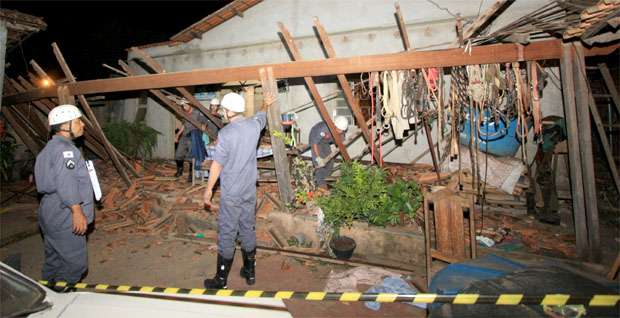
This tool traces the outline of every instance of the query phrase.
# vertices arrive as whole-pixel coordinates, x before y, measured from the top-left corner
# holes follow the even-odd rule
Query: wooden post
[[[84,95],[78,95],[78,99],[83,108],[94,127],[108,153],[120,175],[127,185],[129,187],[132,183],[129,177],[123,167],[118,157],[116,152],[112,149],[113,147],[108,140],[98,122],[96,117]],[[71,83],[75,83],[76,79],[69,68],[59,48],[56,43],[52,43],[54,53],[66,77]],[[134,169],[132,172],[134,176],[138,176],[137,172]]]
[[[345,161],[349,161],[350,157],[339,133],[337,133],[336,128],[318,91],[312,77],[306,76],[304,79],[307,86],[323,119],[326,123],[332,135],[334,142],[340,150],[341,155]],[[282,23],[278,23],[279,28],[284,40],[285,45],[291,53],[294,61],[301,61],[302,59],[301,55],[291,35]]]
[[[223,127],[221,120],[209,112],[194,96],[186,88],[182,87],[176,87],[183,97],[187,99],[192,106],[200,111],[212,122],[219,128]],[[154,59],[144,51],[136,47],[132,47],[130,50],[141,57],[141,58],[146,64],[149,67],[158,74],[165,73],[165,71],[161,65]],[[214,138],[213,136],[210,137]]]
[[[577,114],[575,100],[574,70],[573,65],[574,61],[573,54],[569,44],[562,44],[562,51],[560,65],[565,116],[567,128],[567,138],[569,157],[569,161],[571,184],[572,200],[575,228],[577,254],[580,258],[586,255],[589,247],[586,220],[585,202],[582,176],[580,148],[578,133]]]
[[[578,130],[581,157],[585,199],[585,203],[587,215],[587,222],[590,258],[596,261],[600,259],[600,244],[599,221],[597,200],[596,183],[594,168],[594,159],[592,151],[592,136],[591,121],[589,109],[589,88],[587,82],[584,53],[582,43],[576,40],[572,45],[574,61],[573,65],[575,81],[575,89]]]
[[[358,102],[358,100],[353,97],[353,93],[350,87],[345,75],[338,73],[337,77],[346,99],[357,122],[362,132],[362,134],[369,148],[370,149],[375,148],[374,153],[379,153],[379,152],[375,144],[374,146],[371,139],[371,134]],[[317,17],[314,17],[314,24],[320,39],[325,49],[328,58],[335,58],[336,56],[335,51],[327,34],[327,33]]]
[[[275,137],[273,132],[277,131],[282,132],[280,105],[277,99],[269,108],[268,113],[268,123],[270,132],[273,155],[280,198],[280,200],[286,204],[291,202],[294,198],[294,194],[291,185],[291,179],[289,167],[289,163],[285,146],[282,140]],[[278,96],[277,84],[273,76],[273,71],[270,67],[266,69],[262,68],[259,71],[259,76],[262,84],[263,94],[270,92],[274,97]]]
[[[69,104],[74,105],[76,104],[74,96],[69,93],[69,91],[68,87],[64,85],[61,85],[57,87],[57,91],[59,104]]]
[[[256,112],[254,100],[255,96],[255,87],[253,86],[247,86],[243,88],[245,95],[244,93],[246,104],[246,109],[244,113],[244,116],[249,117],[253,116]]]

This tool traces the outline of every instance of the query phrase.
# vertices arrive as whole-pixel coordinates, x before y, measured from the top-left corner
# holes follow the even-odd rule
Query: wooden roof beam
[[[145,75],[123,78],[113,78],[83,81],[66,84],[72,94],[94,94],[127,91],[167,88],[171,87],[216,84],[237,81],[258,80],[258,72],[260,68],[272,67],[276,78],[280,79],[313,76],[321,76],[391,70],[458,66],[476,64],[507,63],[522,60],[554,60],[559,58],[561,51],[561,40],[546,40],[531,43],[525,46],[514,44],[500,44],[476,46],[472,47],[471,52],[466,53],[460,48],[425,51],[413,51],[388,54],[291,62],[216,69],[202,69],[190,71]],[[4,105],[16,104],[32,100],[56,96],[56,87],[33,90],[20,94],[5,96],[2,101]],[[584,50],[585,56],[608,55],[618,48],[618,43],[602,47],[594,47]]]

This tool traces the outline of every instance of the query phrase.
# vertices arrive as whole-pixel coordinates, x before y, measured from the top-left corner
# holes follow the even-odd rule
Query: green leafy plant
[[[341,167],[342,175],[334,185],[329,195],[320,197],[315,200],[324,213],[325,221],[332,229],[337,237],[342,226],[351,226],[354,220],[363,221],[373,225],[384,226],[388,224],[399,224],[402,212],[409,218],[413,218],[422,201],[422,196],[419,186],[413,181],[405,181],[397,178],[393,183],[388,183],[386,179],[387,173],[383,170],[374,166],[368,167],[358,162],[344,163]]]
[[[103,128],[105,134],[110,142],[121,152],[131,158],[135,159],[150,158],[157,142],[157,136],[162,134],[161,133],[141,122],[131,123],[124,121],[109,123]]]
[[[3,181],[9,181],[13,167],[14,161],[14,153],[17,147],[17,144],[15,140],[12,136],[6,135],[0,142],[0,176]]]
[[[282,140],[284,144],[288,146],[292,146],[294,142],[294,139],[290,136],[281,131],[275,130],[273,129],[269,132],[276,138]]]

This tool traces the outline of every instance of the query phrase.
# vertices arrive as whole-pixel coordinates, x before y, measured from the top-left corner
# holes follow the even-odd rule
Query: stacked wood
[[[588,34],[590,30],[595,28],[600,29],[600,24],[606,24],[611,19],[617,17],[620,9],[620,1],[616,0],[601,0],[595,5],[586,8],[579,16],[580,22],[578,25],[567,28],[563,35],[564,40],[576,37],[587,36],[591,36],[595,34]]]

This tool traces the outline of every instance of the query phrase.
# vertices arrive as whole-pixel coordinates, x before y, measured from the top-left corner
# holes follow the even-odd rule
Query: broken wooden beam
[[[340,151],[341,155],[345,161],[349,161],[351,159],[346,148],[343,143],[341,135],[337,131],[337,129],[320,95],[312,77],[305,75],[304,80],[321,116],[327,125],[334,141]],[[285,45],[291,53],[292,57],[294,61],[301,61],[302,59],[301,55],[290,33],[282,23],[278,23],[278,26],[283,37]]]
[[[467,27],[463,34],[463,41],[468,41],[471,37],[476,35],[481,32],[497,17],[512,4],[516,0],[499,0],[494,3],[487,9],[481,14],[477,16],[475,20]],[[453,43],[454,46],[458,43]]]
[[[223,127],[222,121],[218,118],[209,112],[186,88],[182,87],[176,87],[176,90],[181,93],[182,96],[187,99],[190,104],[201,112],[215,125],[219,128]],[[165,71],[161,65],[154,59],[144,51],[136,47],[133,47],[129,50],[139,56],[145,64],[158,74],[165,73]]]
[[[603,78],[608,91],[611,96],[617,111],[617,115],[620,116],[620,97],[616,88],[616,86],[612,76],[606,64],[605,63],[597,64]]]
[[[7,107],[1,107],[0,111],[4,116],[9,124],[14,130],[18,137],[35,156],[42,148],[42,145],[36,142],[36,140],[29,134],[27,130],[19,120],[15,114],[14,115],[14,110]]]
[[[80,94],[76,94],[80,103],[85,111],[87,116],[93,125],[97,134],[99,134],[101,140],[109,155],[122,178],[128,186],[131,185],[131,181],[119,159],[116,152],[112,149],[113,147],[105,135],[96,117],[84,95]],[[52,45],[53,50],[58,62],[60,65],[63,72],[71,83],[75,83],[76,79],[69,68],[57,44],[54,42]],[[137,172],[133,171],[134,176],[138,176]]]
[[[174,114],[178,117],[180,117],[186,120],[198,129],[202,131],[203,128],[201,123],[185,111],[175,102],[171,100],[160,90],[149,90],[149,94],[150,93],[165,106]],[[129,76],[135,76],[135,74],[124,61],[119,60],[118,62],[121,67]],[[206,132],[212,140],[216,140],[217,136],[212,132],[206,129],[205,133]]]
[[[95,135],[88,124],[86,128],[87,134],[84,135],[85,139],[85,146],[102,159],[106,159],[109,158],[105,150],[98,140],[95,139]],[[24,79],[23,77],[19,76],[20,83],[18,83],[14,80],[7,77],[10,86],[16,91],[21,92],[25,91],[34,87],[31,83]],[[33,101],[32,104],[47,117],[48,114],[51,109],[56,106],[56,104],[47,99],[42,99],[37,101]]]
[[[591,90],[589,90],[589,108],[602,145],[604,150],[605,154],[618,193],[620,193],[620,175],[616,164],[613,155],[611,146],[608,139],[605,131],[603,122],[600,115],[595,101],[591,93]]]
[[[366,124],[366,121],[362,113],[360,106],[353,96],[352,90],[347,80],[345,75],[341,74],[336,75],[346,99],[357,122],[361,130],[363,136],[369,148],[370,149],[375,148],[373,153],[379,153],[377,148],[372,142],[371,137],[371,133]],[[324,46],[327,58],[335,58],[336,56],[335,51],[327,34],[319,19],[315,17],[314,20],[314,24],[320,39]]]

